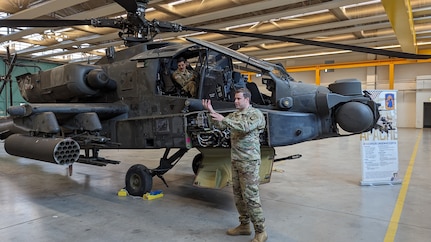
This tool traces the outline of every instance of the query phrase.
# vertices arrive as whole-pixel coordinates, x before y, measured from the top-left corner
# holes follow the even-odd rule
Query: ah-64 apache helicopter
[[[18,76],[17,80],[20,91],[27,104],[8,108],[9,116],[0,121],[0,138],[4,140],[5,150],[12,155],[60,164],[70,164],[77,162],[101,166],[120,162],[99,157],[100,149],[166,149],[158,167],[150,169],[140,164],[132,166],[127,172],[125,181],[128,192],[132,195],[142,195],[152,189],[152,177],[159,176],[166,185],[163,175],[177,163],[189,149],[195,148],[201,152],[194,158],[192,166],[196,176],[194,184],[203,187],[220,188],[229,183],[230,175],[229,130],[219,130],[209,124],[207,112],[203,110],[201,99],[211,99],[215,108],[221,113],[226,114],[234,110],[233,96],[236,88],[247,86],[252,92],[253,105],[263,111],[267,121],[267,127],[261,138],[262,152],[261,182],[269,182],[275,153],[274,147],[290,145],[311,140],[341,136],[339,128],[354,134],[372,130],[379,118],[378,105],[362,90],[360,81],[338,81],[326,87],[296,82],[282,66],[249,57],[234,50],[198,39],[186,39],[191,43],[186,45],[166,42],[153,42],[153,36],[162,31],[174,31],[191,30],[256,37],[358,51],[410,58],[422,58],[417,56],[404,53],[267,35],[206,29],[183,26],[174,23],[145,19],[145,11],[148,0],[114,0],[128,11],[127,19],[58,20],[0,20],[0,26],[11,27],[44,27],[86,25],[121,29],[120,35],[129,48],[114,53],[113,48],[108,48],[105,56],[93,65],[70,63],[46,71]],[[171,74],[177,68],[176,60],[181,57],[191,60],[199,77],[197,97],[189,97],[173,82]],[[233,60],[241,61],[261,75],[271,95],[262,95],[253,83],[246,82],[234,67]]]

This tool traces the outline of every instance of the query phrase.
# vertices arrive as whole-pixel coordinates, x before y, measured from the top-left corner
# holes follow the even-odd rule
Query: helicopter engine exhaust
[[[15,134],[10,136],[6,139],[4,143],[4,147],[7,153],[11,155],[33,159],[57,164],[62,165],[67,165],[71,164],[79,159],[80,151],[80,147],[78,143],[72,139],[54,138],[48,138],[36,137],[28,136],[20,134]]]

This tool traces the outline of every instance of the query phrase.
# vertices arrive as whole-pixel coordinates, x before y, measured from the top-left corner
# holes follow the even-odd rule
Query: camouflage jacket
[[[264,129],[266,124],[264,116],[261,111],[251,106],[244,110],[231,113],[224,118],[221,122],[217,122],[217,126],[221,128],[229,128],[231,133],[231,160],[256,160],[261,158],[260,153],[260,144],[259,135]]]
[[[191,71],[186,69],[184,72],[180,72],[179,70],[176,70],[172,75],[175,81],[181,85],[183,88],[188,82],[193,81],[194,81],[195,77],[195,74]]]

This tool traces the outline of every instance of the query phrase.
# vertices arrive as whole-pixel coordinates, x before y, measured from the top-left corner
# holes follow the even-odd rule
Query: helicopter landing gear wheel
[[[202,164],[203,158],[203,157],[202,153],[198,153],[200,154],[197,154],[194,158],[192,162],[192,168],[195,175],[197,175],[198,171]]]
[[[146,193],[151,191],[152,185],[152,176],[149,170],[146,166],[139,164],[131,166],[127,172],[125,181],[126,185],[126,189],[130,195],[137,196],[142,196]]]

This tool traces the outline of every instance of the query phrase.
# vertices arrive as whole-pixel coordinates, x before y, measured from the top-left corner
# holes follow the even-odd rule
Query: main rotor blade
[[[69,26],[86,25],[90,25],[92,24],[91,20],[58,20],[60,19],[52,20],[43,20],[39,19],[29,20],[15,19],[17,20],[9,19],[0,19],[0,27],[60,27]]]
[[[183,26],[183,30],[187,30],[203,32],[216,33],[226,35],[233,35],[264,39],[275,40],[285,42],[291,42],[305,45],[309,45],[330,48],[345,50],[350,50],[350,51],[366,53],[400,58],[409,59],[430,59],[431,55],[416,54],[403,52],[386,50],[380,49],[350,45],[318,41],[302,39],[290,37],[280,36],[275,36],[263,34],[249,33],[245,32],[231,31],[220,30],[201,28],[195,27]]]
[[[136,1],[134,0],[114,0],[115,2],[124,8],[127,12],[131,12],[135,13],[136,12],[138,7]]]

